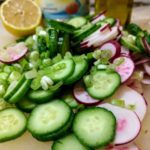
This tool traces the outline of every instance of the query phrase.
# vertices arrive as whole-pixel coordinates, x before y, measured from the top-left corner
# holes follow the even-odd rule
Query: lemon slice
[[[23,36],[28,35],[34,33],[35,29],[41,22],[42,14],[41,9],[38,4],[34,1],[30,0],[6,0],[1,6],[0,14],[2,22],[6,29],[11,33],[17,36]]]

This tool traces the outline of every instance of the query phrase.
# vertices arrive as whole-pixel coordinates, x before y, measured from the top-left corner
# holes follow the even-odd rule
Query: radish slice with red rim
[[[84,84],[80,82],[78,83],[74,86],[73,92],[74,96],[78,103],[79,102],[81,104],[88,105],[86,106],[91,106],[99,104],[101,101],[98,100],[91,97],[85,89],[83,85]]]
[[[28,49],[22,41],[21,43],[19,43],[13,46],[6,48],[8,49],[2,50],[0,52],[0,61],[4,63],[10,64],[15,62],[19,60],[23,57],[24,57],[28,50]]]
[[[150,76],[149,75],[145,75],[142,81],[141,82],[146,85],[150,85]]]
[[[146,62],[148,63],[144,63],[144,68],[147,74],[150,75],[150,62]]]
[[[134,107],[132,109],[132,111],[136,112],[136,113],[141,121],[142,121],[146,113],[147,109],[147,103],[144,97],[136,91],[133,89],[125,85],[122,85],[115,93],[112,97],[107,100],[110,102],[115,99],[118,100],[116,99],[122,100],[124,101],[125,107],[131,109],[130,107]]]
[[[110,24],[108,24],[104,25],[104,26],[100,28],[100,32],[104,33],[107,32],[111,31],[111,27]]]
[[[108,150],[141,150],[134,144],[130,144],[126,145],[118,146],[113,146],[105,149]]]
[[[119,56],[121,51],[121,48],[120,44],[116,41],[112,41],[114,40],[107,42],[101,46],[99,50],[109,50],[111,53],[111,58],[113,59]]]
[[[106,109],[110,111],[115,115],[117,122],[116,136],[114,142],[112,142],[116,145],[120,145],[129,143],[135,139],[139,134],[141,129],[141,123],[137,115],[133,111],[123,108],[106,103],[105,104],[101,104],[97,107],[101,107]]]
[[[122,83],[126,81],[130,78],[133,73],[134,69],[135,68],[134,63],[131,59],[131,58],[123,56],[116,58],[113,62],[114,64],[119,63],[121,63],[117,65],[115,69],[119,74],[120,74]]]
[[[121,55],[124,56],[130,57],[130,51],[126,48],[123,46],[121,46]]]
[[[105,15],[106,11],[104,11],[100,13],[93,18],[92,23],[95,24],[101,20],[104,20],[106,18]]]
[[[150,56],[150,45],[144,37],[142,40],[146,51]]]
[[[149,62],[150,62],[150,58],[143,58],[143,59],[136,62],[135,63],[136,66],[139,65]]]

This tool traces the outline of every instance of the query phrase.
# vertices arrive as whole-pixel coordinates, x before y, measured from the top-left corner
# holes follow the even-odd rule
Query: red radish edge
[[[124,65],[128,62],[124,62],[120,65],[116,67],[116,71],[120,74],[122,83],[123,83],[129,79],[132,75],[135,68],[135,67],[134,63],[130,57],[124,56],[119,56],[121,57],[117,57],[116,59],[115,58],[113,62],[115,62],[115,60],[119,59],[120,58],[124,58],[125,60],[123,61],[130,61],[130,66],[129,64],[125,66],[122,65]],[[130,69],[128,68],[132,67],[129,73],[125,72],[124,69]],[[124,73],[125,74],[127,75],[125,77]],[[123,67],[123,71],[122,69]],[[123,72],[124,74],[122,74]]]
[[[109,48],[105,49],[107,48],[102,48],[104,47],[108,44],[112,44],[115,48],[115,53],[113,54],[111,59],[113,59],[119,57],[121,51],[121,47],[119,43],[117,41],[113,40],[106,42],[101,46],[100,45],[100,50],[106,50],[104,49],[109,50],[113,51],[113,50]]]
[[[143,64],[145,71],[149,76],[150,74],[150,62],[145,63]]]
[[[108,24],[104,25],[104,26],[100,28],[100,32],[103,32],[107,30],[107,28],[110,32],[111,31],[111,27],[110,24]]]
[[[145,38],[142,38],[143,43],[145,48],[146,49],[148,54],[150,54],[150,46]]]
[[[104,14],[108,11],[106,10],[105,10],[101,12],[92,19],[93,21],[103,15],[106,15]]]
[[[28,51],[28,49],[24,44],[24,48],[22,48],[24,51],[25,52],[21,51],[24,53],[20,53],[23,55],[19,55],[18,53],[18,57],[9,61],[6,61],[1,58],[1,57],[0,55],[0,60],[2,63],[9,64],[16,63],[14,62],[18,61],[26,55]],[[5,50],[5,52],[8,51],[7,53],[10,55],[12,54],[9,52],[11,47],[9,47]],[[18,46],[16,45],[14,46],[12,46],[12,50],[15,46]],[[21,44],[23,43],[19,43],[17,44]],[[13,50],[10,51],[13,52]],[[15,54],[15,51],[14,52]],[[16,55],[17,55],[17,54],[16,53]]]
[[[73,91],[74,98],[75,98],[78,103],[83,104],[88,106],[92,106],[97,105],[102,102],[98,100],[91,97],[87,92],[82,85],[82,83],[80,82],[76,84],[75,85]]]
[[[145,58],[136,62],[135,63],[136,66],[139,65],[149,62],[150,62],[150,58]]]

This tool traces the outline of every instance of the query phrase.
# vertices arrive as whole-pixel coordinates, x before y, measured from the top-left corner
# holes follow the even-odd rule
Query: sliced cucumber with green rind
[[[23,98],[23,99],[19,101],[16,105],[18,108],[24,112],[30,113],[37,105],[37,104],[31,101],[27,98]]]
[[[142,38],[143,37],[137,36],[136,39],[136,43],[137,47],[142,51],[140,52],[144,52],[145,50],[144,44]]]
[[[68,121],[66,125],[59,130],[55,132],[50,134],[40,135],[33,135],[33,138],[34,136],[37,140],[41,141],[45,141],[56,140],[66,135],[70,132],[73,119],[74,119],[74,115],[72,112],[72,115],[71,115],[69,120]]]
[[[54,142],[52,146],[52,150],[91,150],[91,149],[83,145],[77,138],[74,134],[70,134]]]
[[[75,68],[73,74],[67,78],[66,79],[64,82],[64,84],[72,84],[82,78],[82,77],[86,72],[88,68],[88,63],[85,59],[81,59],[74,57],[73,59],[75,63]]]
[[[85,82],[86,88],[87,92],[88,90],[89,95],[96,99],[101,100],[105,99],[105,98],[109,97],[114,94],[115,91],[117,90],[121,83],[121,78],[119,74],[113,71],[102,70],[100,71],[96,71],[92,74],[90,78],[91,80],[90,79],[90,84],[86,83]],[[83,81],[87,82],[86,80]]]
[[[35,90],[30,90],[27,96],[28,96],[28,97],[32,102],[39,103],[39,104],[42,103],[48,102],[52,100],[56,94],[58,92],[56,91],[48,90],[44,91],[46,90],[39,90],[33,91]]]
[[[72,110],[70,108],[66,103],[61,100],[54,100],[54,101],[44,104],[37,106],[32,112],[28,120],[27,127],[30,132],[35,136],[43,136],[47,135],[54,134],[65,126],[68,122],[69,121],[72,114]]]
[[[65,59],[57,63],[52,66],[51,65],[50,72],[48,75],[53,81],[57,82],[62,81],[66,79],[71,75],[72,75],[73,71],[74,71],[75,65],[74,61],[71,59]]]
[[[4,94],[4,98],[7,102],[8,98],[9,100],[11,96],[12,97],[14,94],[21,86],[24,82],[26,80],[24,74],[17,83],[16,81],[16,85],[15,83],[13,87],[11,86],[12,87],[8,87],[8,88],[5,95]],[[11,85],[11,84],[10,83],[10,85]]]
[[[22,135],[25,132],[26,128],[27,121],[25,115],[19,110],[15,108],[9,108],[5,109],[1,111],[0,112],[0,142],[3,142],[15,139]]]
[[[109,144],[113,141],[115,137],[116,127],[116,120],[115,116],[111,112],[107,110],[102,108],[92,107],[93,108],[88,108],[81,111],[76,115],[73,124],[73,131],[76,136],[79,140],[81,142],[85,145],[92,148],[100,148]]]
[[[122,45],[129,49],[130,50],[132,50],[134,52],[140,52],[140,50],[136,45],[131,43],[127,38],[128,37],[121,37],[121,41],[120,41]]]
[[[80,17],[75,17],[69,20],[67,23],[77,28],[79,28],[86,24],[87,22],[86,18],[84,17],[78,16]]]
[[[16,103],[20,101],[25,95],[29,89],[30,88],[31,80],[29,79],[25,80],[24,82],[14,94],[14,96],[13,94],[11,98],[10,96],[10,99],[6,100],[10,103]]]

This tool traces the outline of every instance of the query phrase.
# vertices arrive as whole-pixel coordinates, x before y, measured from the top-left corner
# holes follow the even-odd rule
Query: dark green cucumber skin
[[[66,136],[65,135],[62,139],[58,139],[56,142],[55,140],[51,148],[53,149],[51,150],[59,150],[57,148],[57,144],[59,144],[63,145],[63,138],[67,138],[65,137],[72,135],[76,136],[74,134],[70,134]],[[84,147],[84,150],[86,149],[87,150],[92,150],[92,149],[88,147]],[[72,144],[72,146],[73,146],[73,145]]]
[[[88,64],[87,60],[84,59],[79,62],[77,62],[74,58],[75,66],[76,68],[76,63],[80,64],[81,62],[81,65],[84,64],[84,66],[81,70],[83,71],[77,72],[79,73],[75,75],[77,76],[74,76],[74,73],[68,78],[64,81],[64,85],[65,83],[67,85],[72,84],[81,79],[83,75],[87,72],[88,68]]]
[[[143,45],[142,37],[139,37],[139,35],[136,39],[136,43],[137,47],[142,51],[140,52],[144,52],[145,50],[144,43]]]
[[[17,103],[16,104],[17,108],[18,108],[24,112],[29,113],[37,106],[37,104],[33,102],[26,98],[24,99],[23,99]],[[29,104],[24,104],[24,101],[27,101],[28,103]]]
[[[117,77],[118,75],[118,81],[119,79],[118,83],[118,87],[117,85],[115,89],[114,87],[114,89],[109,95],[105,96],[98,97],[90,92],[90,88],[86,88],[87,92],[88,90],[89,95],[96,99],[101,100],[103,100],[107,98],[112,96],[119,87],[119,86],[121,83],[121,78],[119,74],[115,72],[111,72],[111,73],[115,73],[116,75]],[[104,72],[105,72],[105,71],[104,70]]]
[[[14,140],[22,135],[24,135],[22,134],[26,131],[27,121],[26,119],[26,124],[24,128],[22,129],[23,130],[18,133],[10,137],[6,137],[2,139],[0,139],[0,143],[6,142],[9,141]],[[7,110],[8,109],[14,109],[19,110],[16,108],[7,108],[5,109],[0,111],[0,112],[3,111]],[[20,112],[22,113],[21,110]]]
[[[38,90],[34,91],[35,90],[30,90],[27,95],[28,98],[33,102],[39,104],[45,103],[50,101],[53,100],[53,99],[58,92],[59,94],[60,89],[55,90],[57,91],[48,90],[46,91],[42,90]]]
[[[114,123],[113,124],[114,130],[113,128],[112,134],[109,138],[109,142],[103,142],[103,143],[99,145],[99,143],[97,146],[91,147],[92,149],[95,148],[100,148],[101,146],[101,148],[106,146],[113,142],[115,138],[117,125],[117,121],[115,117],[112,112],[107,110],[108,109],[102,108],[99,109],[103,109],[105,111],[109,112],[112,116],[114,119]],[[73,130],[73,131],[76,136],[82,143],[83,144],[89,147],[91,146],[87,145],[89,144],[85,142],[84,139],[82,139],[76,134],[74,125],[76,124],[77,119],[77,115],[76,115],[73,122],[73,128],[72,126]],[[92,108],[87,108],[86,111],[97,109],[97,107],[90,107]],[[85,111],[85,108],[84,110],[80,110],[82,111],[78,112],[78,114],[83,113],[81,112]]]
[[[8,93],[6,91],[6,95],[5,93],[4,98],[7,102],[14,94],[21,86],[25,80],[25,76],[23,75],[19,81],[18,82],[18,83],[14,89],[12,89],[12,91]]]
[[[10,103],[16,103],[20,101],[25,95],[29,89],[30,87],[31,81],[32,80],[29,79],[25,80],[23,84],[22,84],[18,90],[19,91],[16,91],[12,97],[8,100],[6,100]]]
[[[66,23],[53,20],[46,20],[46,24],[48,27],[52,27],[61,31],[65,31],[64,32],[72,34],[74,30],[75,30],[77,29],[73,26]]]
[[[67,33],[63,33],[62,36],[62,41],[60,45],[59,52],[62,56],[63,57],[64,57],[66,52],[70,51],[70,35]]]
[[[48,46],[50,53],[50,58],[52,58],[57,54],[58,44],[58,31],[54,30],[56,29],[51,28],[49,30],[48,28],[49,41],[49,45]]]
[[[135,45],[132,44],[125,40],[125,37],[122,37],[120,41],[122,45],[130,50],[132,50],[134,52],[141,52],[139,48]]]
[[[70,132],[72,124],[74,117],[73,111],[72,113],[69,120],[68,121],[65,125],[56,131],[50,134],[40,135],[32,134],[33,137],[40,141],[47,142],[45,141],[56,140],[66,135]]]

